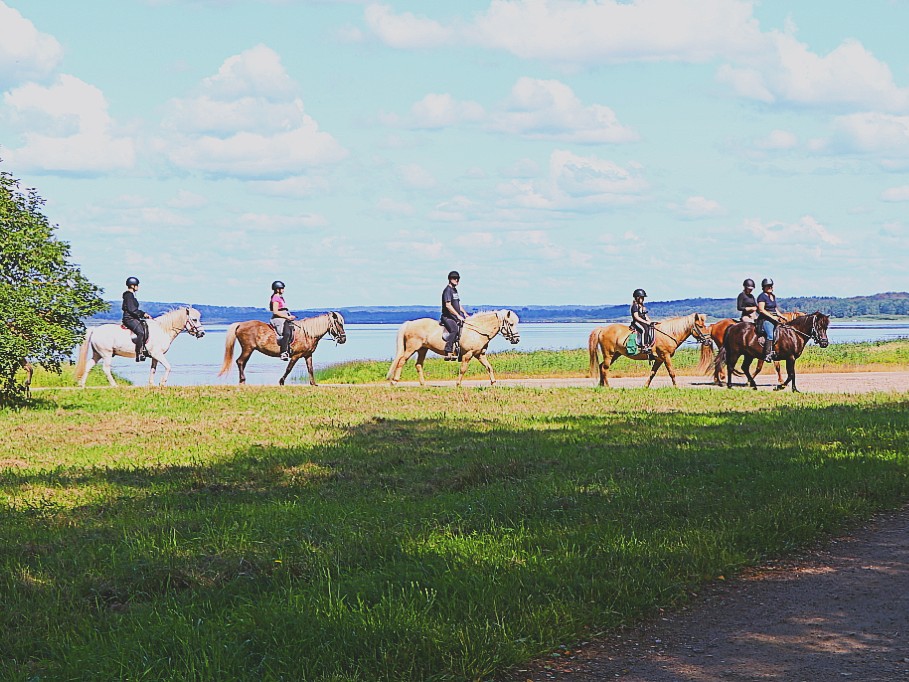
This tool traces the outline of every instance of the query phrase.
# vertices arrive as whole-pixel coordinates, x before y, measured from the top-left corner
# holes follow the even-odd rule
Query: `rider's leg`
[[[281,359],[287,362],[290,358],[290,346],[292,341],[293,325],[293,321],[289,320],[285,320],[280,343],[281,347]]]
[[[447,335],[444,351],[446,360],[455,359],[454,351],[453,350],[455,342],[457,341],[459,328],[457,320],[447,317],[442,317],[442,323],[446,329]]]
[[[131,319],[124,319],[123,324],[136,336],[135,345],[135,358],[138,363],[145,360],[144,348],[145,344],[145,337],[144,326],[139,320]]]
[[[773,323],[765,319],[762,323],[764,334],[764,362],[771,362],[773,358],[773,345],[774,327]]]

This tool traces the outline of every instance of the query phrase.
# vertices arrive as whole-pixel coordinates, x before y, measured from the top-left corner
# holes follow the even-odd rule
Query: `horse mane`
[[[316,316],[310,317],[295,321],[294,326],[301,330],[307,336],[315,338],[325,334],[329,327],[329,319],[330,313],[323,313]]]
[[[681,317],[671,318],[655,323],[661,330],[673,337],[686,331],[690,331],[694,324],[695,312],[689,315]]]
[[[185,315],[190,306],[179,306],[157,316],[152,319],[163,327],[167,327],[175,329],[181,327],[185,324],[185,320],[178,325],[174,325],[174,318],[178,315]]]

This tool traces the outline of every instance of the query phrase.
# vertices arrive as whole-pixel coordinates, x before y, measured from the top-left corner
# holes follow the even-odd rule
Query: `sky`
[[[0,0],[0,167],[46,199],[45,213],[85,274],[110,299],[119,299],[127,275],[141,278],[140,300],[265,307],[272,279],[284,280],[290,309],[437,304],[449,269],[461,271],[461,299],[470,305],[594,305],[630,302],[632,289],[645,287],[651,300],[736,296],[744,277],[775,279],[778,296],[847,296],[909,290],[909,61],[907,0],[761,0],[423,0],[382,2],[347,0]]]

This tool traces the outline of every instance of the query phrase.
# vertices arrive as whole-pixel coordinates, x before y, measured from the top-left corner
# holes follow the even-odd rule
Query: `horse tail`
[[[708,374],[715,364],[716,353],[713,342],[701,344],[700,360],[698,365],[696,371],[703,374]]]
[[[386,380],[391,380],[400,357],[405,353],[405,333],[407,324],[405,321],[399,328],[396,340],[396,353],[394,358],[392,361],[386,376]]]
[[[588,377],[593,377],[597,375],[597,367],[599,364],[599,333],[597,327],[590,333],[588,342],[589,362]]]
[[[222,376],[230,370],[233,359],[234,348],[237,335],[236,330],[240,323],[239,322],[231,324],[228,328],[226,335],[224,360],[218,376]]]
[[[89,328],[86,332],[84,341],[80,347],[77,361],[74,372],[77,381],[81,379],[82,375],[86,370],[88,351],[89,353],[90,341],[93,330]]]
[[[719,372],[725,368],[726,356],[727,354],[725,344],[720,348],[719,353],[718,353],[714,362],[714,371]]]

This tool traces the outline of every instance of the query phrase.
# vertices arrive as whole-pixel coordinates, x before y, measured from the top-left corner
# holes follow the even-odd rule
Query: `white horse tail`
[[[90,348],[93,329],[86,329],[85,339],[79,350],[78,357],[74,372],[77,382],[81,379],[86,370],[88,353]]]
[[[590,333],[588,342],[589,362],[588,377],[593,377],[597,375],[597,367],[599,364],[599,355],[598,351],[599,347],[599,328],[596,328]]]
[[[405,322],[399,328],[396,341],[396,353],[394,358],[391,363],[390,367],[386,376],[386,380],[391,380],[394,374],[395,369],[399,360],[405,351],[405,337],[407,324],[409,323]]]
[[[237,322],[232,324],[228,327],[226,335],[224,360],[218,376],[222,376],[227,373],[230,369],[233,359],[234,348],[236,339],[236,330],[240,323]]]

